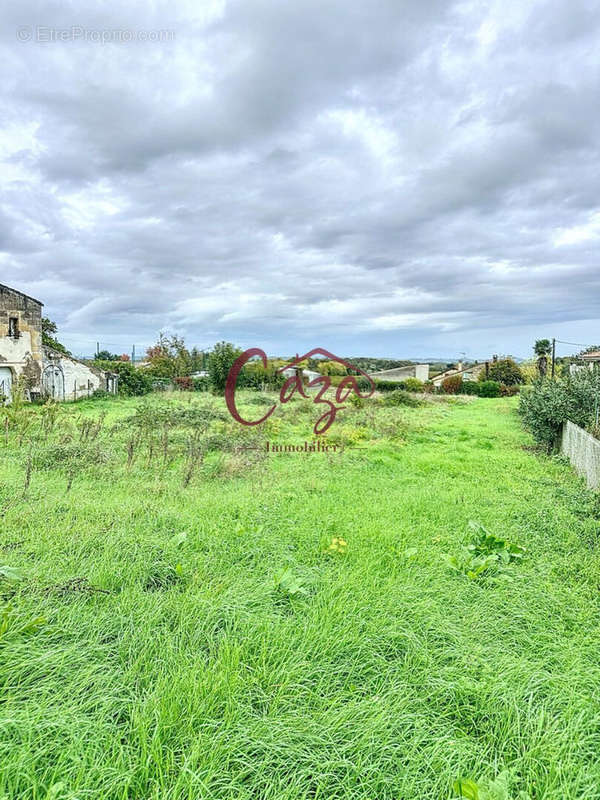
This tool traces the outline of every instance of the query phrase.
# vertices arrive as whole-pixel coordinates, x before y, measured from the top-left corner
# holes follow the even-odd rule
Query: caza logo
[[[370,397],[376,388],[371,377],[361,369],[321,348],[315,348],[302,356],[298,356],[291,362],[279,368],[277,372],[282,373],[290,368],[294,369],[294,375],[287,378],[279,393],[279,404],[285,404],[297,393],[304,398],[311,400],[314,404],[325,406],[323,413],[314,424],[314,433],[318,435],[326,432],[335,420],[337,412],[344,407],[344,403],[352,393],[364,399]],[[334,401],[324,396],[331,387],[331,378],[326,375],[321,375],[304,384],[299,363],[316,355],[325,356],[328,360],[336,362],[357,373],[367,380],[370,391],[361,394],[356,375],[348,375],[343,378],[335,390]],[[228,409],[234,419],[242,425],[255,426],[264,423],[271,415],[277,406],[275,403],[259,420],[248,420],[243,418],[236,407],[235,395],[238,376],[245,365],[253,358],[259,357],[266,369],[267,363],[267,356],[261,348],[250,348],[237,358],[229,371],[226,383],[225,396]],[[320,389],[314,394],[305,391],[314,388]]]

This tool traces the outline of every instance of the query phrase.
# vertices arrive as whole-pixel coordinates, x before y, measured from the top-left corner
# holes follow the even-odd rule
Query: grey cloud
[[[338,0],[278,3],[267,0],[225,0],[221,3],[132,3],[123,8],[27,0],[4,10],[0,61],[4,75],[0,96],[6,128],[0,139],[3,175],[0,203],[0,280],[41,297],[72,347],[86,353],[92,341],[151,343],[159,328],[171,327],[201,346],[222,337],[284,353],[319,345],[346,352],[401,356],[489,354],[489,348],[527,355],[534,334],[552,335],[553,326],[575,325],[597,341],[600,220],[598,198],[598,17],[591,2],[514,4],[491,2],[454,3],[383,0],[368,4]],[[174,42],[99,45],[90,42],[18,43],[15,28],[41,24],[58,27],[176,29]]]

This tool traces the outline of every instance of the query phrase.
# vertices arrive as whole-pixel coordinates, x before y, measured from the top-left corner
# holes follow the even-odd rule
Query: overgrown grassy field
[[[448,800],[457,778],[471,778],[483,787],[479,798],[557,800],[600,798],[599,536],[600,505],[563,461],[533,453],[511,400],[453,400],[415,408],[367,406],[344,411],[328,433],[343,452],[264,454],[264,442],[310,442],[315,410],[304,401],[283,406],[261,429],[245,429],[230,420],[220,399],[190,396],[84,402],[52,410],[18,409],[0,433],[0,564],[10,568],[0,582],[0,798],[51,800],[222,800]],[[468,521],[477,521],[498,538],[527,548],[523,558],[500,560],[470,579],[465,546],[474,536]],[[269,398],[247,394],[246,414],[263,415]],[[504,772],[494,791],[489,784]]]

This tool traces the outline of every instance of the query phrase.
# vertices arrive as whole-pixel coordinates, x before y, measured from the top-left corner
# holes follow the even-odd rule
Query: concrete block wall
[[[600,489],[600,441],[583,429],[568,420],[563,426],[561,440],[561,453],[567,457],[579,475],[585,477],[589,489]]]

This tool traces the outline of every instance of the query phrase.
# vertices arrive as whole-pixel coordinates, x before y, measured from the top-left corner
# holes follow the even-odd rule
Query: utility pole
[[[551,374],[551,375],[554,380],[555,372],[555,361],[556,341],[554,337],[552,340],[552,353]]]
[[[98,357],[100,350],[99,346],[99,342],[96,342],[96,357]]]
[[[135,364],[135,343],[132,347],[132,364]]]

